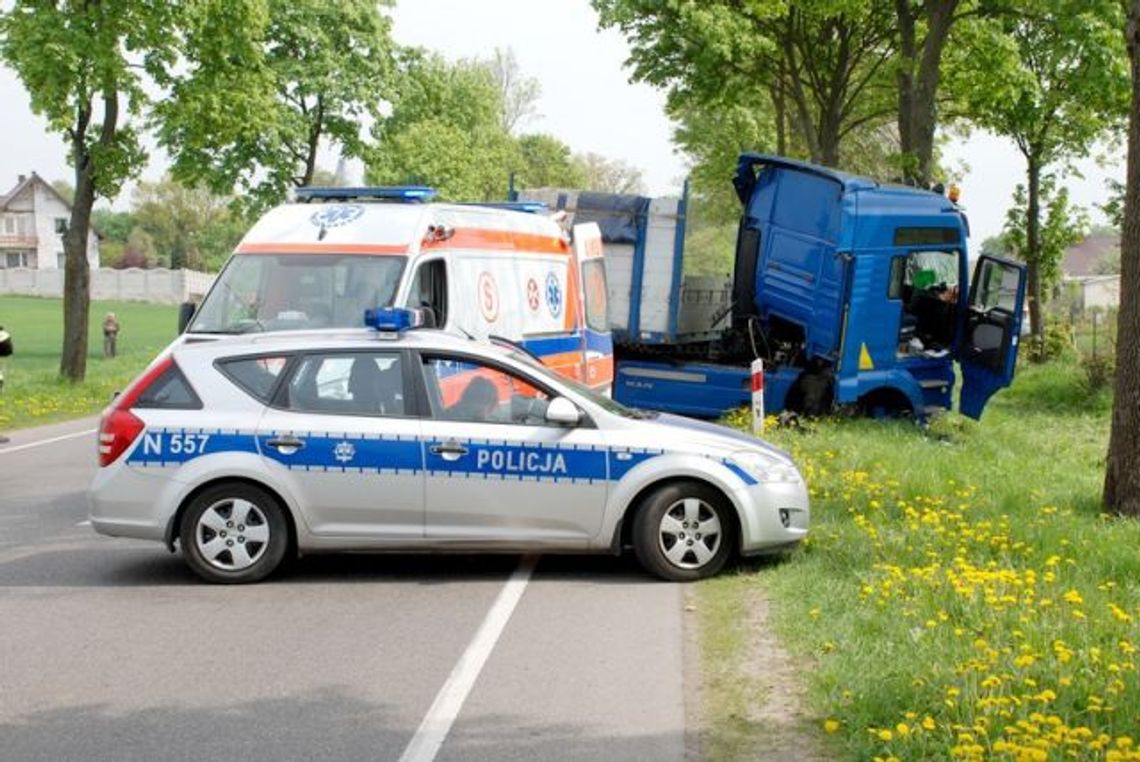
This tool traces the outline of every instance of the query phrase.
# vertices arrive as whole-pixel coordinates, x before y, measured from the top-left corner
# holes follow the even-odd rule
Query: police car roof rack
[[[461,202],[460,205],[485,207],[536,214],[545,213],[549,211],[549,207],[544,202],[534,201],[509,201],[505,202]]]
[[[429,201],[438,194],[436,190],[427,186],[353,187],[328,187],[306,186],[295,189],[295,197],[298,202],[305,203],[332,201],[380,201],[402,203],[423,203]]]

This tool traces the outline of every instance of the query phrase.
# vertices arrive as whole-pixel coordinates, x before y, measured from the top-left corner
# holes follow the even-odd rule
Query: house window
[[[65,269],[66,259],[66,254],[62,252],[57,252],[57,269],[61,270]]]
[[[16,233],[16,219],[10,215],[3,216],[3,232],[8,235],[12,235]]]
[[[35,254],[28,252],[9,252],[1,262],[5,268],[30,267],[34,267],[35,259]]]
[[[54,222],[55,226],[55,232],[58,234],[64,234],[67,232],[68,224],[68,220],[65,218],[55,218]]]

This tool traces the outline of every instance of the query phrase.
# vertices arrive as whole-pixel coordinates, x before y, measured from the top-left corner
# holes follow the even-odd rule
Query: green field
[[[62,300],[6,296],[0,298],[0,324],[12,333],[15,355],[0,360],[6,381],[0,395],[0,432],[99,412],[115,392],[120,390],[177,334],[177,308],[173,306],[131,302],[93,302],[90,311],[89,354],[86,380],[78,385],[59,380],[58,373],[62,331]],[[115,311],[122,328],[118,342],[119,356],[113,359],[103,359],[101,321],[107,311]]]
[[[979,423],[948,414],[924,430],[911,423],[845,419],[812,423],[804,431],[774,430],[767,437],[792,452],[804,470],[813,498],[813,529],[806,547],[781,562],[751,563],[697,588],[706,671],[721,676],[709,695],[709,748],[713,759],[745,758],[767,731],[763,723],[741,721],[747,677],[735,691],[729,663],[745,658],[750,633],[724,639],[724,621],[745,621],[753,594],[760,590],[770,601],[777,632],[786,649],[803,661],[811,732],[825,738],[840,759],[1139,759],[1140,738],[1140,522],[1105,517],[1099,507],[1110,410],[1107,392],[1088,393],[1074,360],[1044,366],[1022,368],[1013,388],[998,394]],[[744,428],[746,414],[732,420]]]

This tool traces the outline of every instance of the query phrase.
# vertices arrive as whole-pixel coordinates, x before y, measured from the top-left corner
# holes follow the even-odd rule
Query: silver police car
[[[100,468],[90,489],[90,521],[101,534],[161,541],[172,551],[177,543],[191,569],[210,582],[254,582],[273,572],[286,555],[338,551],[455,550],[619,553],[630,545],[647,571],[669,580],[696,580],[716,573],[735,552],[749,556],[796,547],[809,530],[809,503],[804,481],[789,456],[757,439],[717,425],[626,408],[544,368],[518,349],[429,330],[409,330],[408,310],[372,312],[369,329],[232,336],[176,346],[158,359],[104,412],[99,434]]]

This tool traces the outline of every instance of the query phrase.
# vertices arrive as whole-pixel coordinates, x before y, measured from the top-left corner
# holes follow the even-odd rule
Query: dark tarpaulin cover
[[[646,197],[593,192],[581,192],[578,196],[574,220],[575,224],[595,222],[600,226],[603,242],[636,244],[638,239],[639,219],[644,220],[648,214],[650,199]]]

